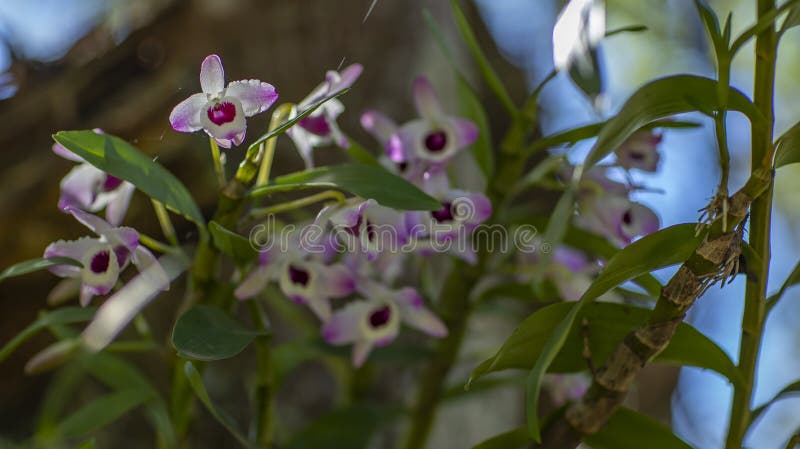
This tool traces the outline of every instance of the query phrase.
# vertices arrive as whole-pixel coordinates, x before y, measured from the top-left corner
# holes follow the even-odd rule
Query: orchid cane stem
[[[271,214],[275,214],[292,210],[307,206],[325,200],[332,199],[340,203],[345,201],[345,197],[341,192],[334,190],[328,190],[310,196],[264,208],[254,209],[250,212],[250,218],[259,218],[267,216]]]
[[[263,149],[261,163],[256,181],[256,186],[265,184],[269,179],[277,141],[277,136],[273,136],[260,144]],[[289,103],[281,105],[274,111],[270,121],[269,130],[271,132],[283,123],[288,117],[294,105]]]
[[[746,285],[744,312],[742,320],[742,333],[738,365],[744,380],[743,385],[735,388],[725,449],[741,449],[750,420],[756,368],[766,316],[766,292],[770,258],[770,229],[772,202],[772,182],[766,192],[755,200],[751,208],[750,236],[749,243],[762,262],[760,266],[752,267],[755,274],[755,279],[748,278]],[[753,125],[751,162],[754,170],[766,163],[768,168],[771,164],[773,148],[774,104],[774,90],[777,44],[775,25],[774,22],[756,37],[756,61],[754,87],[754,103],[766,119],[765,125]],[[775,8],[775,0],[757,0],[757,10],[759,20]]]

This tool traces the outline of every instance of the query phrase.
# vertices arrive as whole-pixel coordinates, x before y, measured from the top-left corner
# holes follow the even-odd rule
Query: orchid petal
[[[200,78],[201,87],[203,92],[208,95],[215,96],[222,92],[225,86],[224,83],[224,71],[220,57],[213,53],[205,58],[201,65]]]
[[[117,190],[113,192],[113,199],[111,199],[106,207],[106,218],[111,225],[116,226],[121,223],[127,211],[133,194],[135,190],[135,186],[128,182],[124,182]]]
[[[368,304],[364,301],[354,301],[337,310],[322,327],[322,337],[329,343],[335,345],[343,345],[353,343],[361,339],[360,324],[368,309]]]
[[[391,137],[397,131],[397,127],[396,123],[383,113],[375,110],[368,110],[361,115],[360,124],[361,122],[362,127],[384,146],[388,144]]]
[[[54,143],[52,147],[52,151],[57,155],[68,160],[81,163],[87,162],[81,157],[75,154],[62,145],[58,143]]]
[[[201,93],[197,93],[192,95],[174,107],[169,116],[169,120],[174,130],[181,132],[194,132],[204,128],[201,120],[204,107],[208,102],[207,94]]]
[[[49,245],[44,252],[44,258],[59,257],[66,257],[78,261],[82,261],[87,253],[101,241],[99,239],[88,237],[84,237],[77,240],[71,241],[60,240]],[[54,274],[61,277],[76,277],[80,275],[81,269],[80,267],[69,265],[57,265],[47,268]]]
[[[226,96],[236,97],[241,103],[244,114],[247,117],[264,112],[272,106],[278,98],[278,94],[275,89],[275,87],[268,83],[253,79],[230,82],[226,90]]]
[[[151,282],[154,287],[161,291],[167,291],[170,287],[169,278],[163,268],[153,254],[143,246],[139,245],[134,251],[132,261],[142,275]]]
[[[456,145],[460,148],[466,147],[472,144],[477,140],[479,133],[479,129],[475,123],[469,120],[460,118],[452,118],[450,121],[451,125],[454,130],[457,143]]]
[[[435,314],[425,307],[423,299],[415,289],[407,287],[396,292],[394,298],[400,310],[403,322],[412,327],[434,337],[440,338],[445,337],[448,333],[447,327]]]
[[[429,120],[437,120],[443,116],[440,100],[434,88],[430,82],[426,77],[418,77],[414,80],[413,87],[413,94],[416,109],[420,116]]]

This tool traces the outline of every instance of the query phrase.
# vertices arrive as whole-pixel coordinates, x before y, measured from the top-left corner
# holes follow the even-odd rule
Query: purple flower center
[[[406,162],[399,162],[395,164],[397,168],[400,173],[405,173],[408,167],[408,163]]]
[[[289,277],[292,283],[296,285],[300,285],[304,287],[308,284],[310,276],[309,272],[290,264],[289,269]]]
[[[630,226],[633,222],[633,218],[632,214],[630,210],[626,210],[624,214],[622,216],[622,221],[626,226]]]
[[[437,152],[441,151],[446,147],[448,139],[446,133],[442,130],[434,130],[427,135],[424,140],[425,146],[429,151],[433,152]]]
[[[100,251],[93,256],[90,263],[90,268],[93,273],[98,274],[105,273],[108,269],[110,262],[110,255],[109,251]]]
[[[434,219],[438,222],[442,223],[443,222],[448,222],[453,220],[452,208],[452,204],[448,202],[443,203],[443,208],[437,211],[432,211],[431,214]]]
[[[308,116],[303,119],[299,121],[298,125],[310,132],[319,136],[325,137],[331,134],[331,129],[329,123],[324,115],[313,116]]]
[[[231,122],[236,118],[236,108],[234,104],[230,102],[223,102],[221,103],[217,103],[207,110],[207,116],[211,122],[218,126]]]
[[[377,328],[386,325],[389,321],[391,317],[391,308],[387,305],[386,305],[370,313],[369,318],[370,325],[375,328]]]
[[[106,174],[106,176],[102,187],[105,192],[111,191],[117,188],[122,184],[123,180],[112,175]]]

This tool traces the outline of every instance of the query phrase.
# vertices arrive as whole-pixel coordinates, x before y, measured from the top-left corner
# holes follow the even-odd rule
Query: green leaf
[[[711,116],[719,107],[717,82],[711,79],[689,75],[676,75],[655,80],[643,86],[630,97],[621,108],[620,112],[605,124],[598,135],[598,139],[586,157],[585,164],[587,170],[616,149],[636,131],[651,122],[676,114],[694,111],[698,111]],[[761,124],[765,120],[762,114],[744,94],[733,88],[728,89],[727,109],[743,112],[753,124]]]
[[[776,402],[787,397],[800,394],[800,380],[785,387],[771,399],[752,411],[750,419],[750,425],[755,422],[766,409]]]
[[[3,279],[19,276],[58,265],[70,265],[78,267],[82,267],[82,264],[78,261],[64,257],[52,257],[50,258],[45,258],[33,259],[18,263],[0,272],[0,283]]]
[[[695,5],[706,30],[712,42],[713,47],[717,53],[721,49],[727,50],[727,42],[723,42],[718,17],[711,7],[707,4],[706,0],[695,0]]]
[[[215,221],[211,221],[208,226],[214,245],[223,253],[231,257],[239,264],[245,264],[252,261],[257,258],[258,254],[257,252],[246,238],[224,227]]]
[[[184,372],[194,392],[212,416],[231,433],[231,434],[244,448],[251,449],[259,449],[256,445],[251,442],[239,429],[234,419],[228,414],[214,405],[204,385],[200,374],[191,362],[187,361],[184,366]]]
[[[451,6],[456,23],[462,37],[476,62],[481,73],[488,86],[497,97],[512,117],[516,115],[518,111],[501,80],[491,65],[480,47],[474,33],[471,28],[467,19],[459,4],[458,0],[451,0]]]
[[[42,312],[38,318],[4,346],[0,350],[0,363],[14,352],[17,347],[36,334],[49,326],[59,324],[69,324],[88,321],[92,319],[96,310],[95,308],[91,307],[84,308],[80,307],[66,307],[48,312]]]
[[[790,164],[800,162],[800,122],[793,126],[778,138],[775,143],[775,147],[774,168],[777,169]]]
[[[348,147],[343,149],[343,150],[353,162],[375,166],[380,166],[380,164],[373,154],[370,153],[362,144],[347,136],[348,143]]]
[[[454,72],[456,79],[456,85],[460,106],[460,110],[464,117],[472,120],[478,127],[479,131],[477,141],[469,147],[486,178],[490,178],[494,168],[494,159],[491,136],[487,115],[477,95],[458,67],[451,51],[438,24],[428,10],[424,10],[423,15],[430,30],[443,54],[446,58]]]
[[[630,26],[625,26],[611,30],[607,30],[605,34],[606,38],[619,34],[626,33],[637,33],[647,31],[648,27],[644,25],[628,25]]]
[[[179,355],[188,359],[204,361],[214,361],[232,357],[240,353],[259,335],[264,335],[263,331],[250,330],[232,318],[224,310],[211,306],[197,305],[190,309],[178,318],[173,331],[172,342]]]
[[[564,145],[572,145],[580,141],[592,138],[598,135],[608,121],[605,121],[582,126],[543,137],[535,142],[530,148],[534,151]],[[641,129],[668,128],[675,128],[679,129],[686,128],[697,128],[703,126],[695,122],[664,119],[666,120],[657,120],[646,125]]]
[[[490,180],[494,167],[494,157],[491,137],[487,114],[477,95],[468,83],[460,74],[456,73],[456,85],[460,106],[461,115],[465,118],[469,119],[477,125],[479,132],[476,140],[469,148],[486,178]]]
[[[800,25],[800,5],[794,5],[790,10],[781,26],[779,33],[781,35],[790,29],[799,25]]]
[[[81,131],[61,131],[53,136],[54,140],[99,169],[116,177],[130,182],[152,198],[162,203],[169,209],[182,215],[204,230],[205,222],[200,211],[186,187],[170,172],[151,158],[120,138],[107,134],[98,134],[90,130]]]
[[[349,89],[344,89],[344,90],[337,92],[333,95],[329,95],[324,97],[312,104],[292,118],[279,125],[272,130],[262,135],[249,145],[248,152],[255,149],[261,143],[274,137],[278,136],[312,113],[318,108],[328,101],[343,95],[349,91]]]
[[[583,353],[583,331],[588,332],[592,360],[597,365],[601,365],[628,333],[646,321],[650,313],[649,309],[614,303],[597,302],[586,305],[577,316],[570,329],[562,347],[548,368],[548,372],[561,373],[579,372],[588,369]],[[530,369],[536,359],[542,352],[550,336],[559,323],[569,314],[574,304],[563,302],[541,308],[522,322],[506,341],[496,355],[482,363],[471,372],[473,380],[491,373],[509,369]],[[686,365],[715,370],[736,384],[741,383],[741,375],[725,352],[701,333],[686,323],[681,323],[667,348],[655,358],[655,362],[673,365]],[[580,323],[584,319],[588,320],[586,328]]]
[[[345,164],[334,166],[322,167],[307,171],[277,177],[268,185],[257,187],[250,192],[250,197],[260,197],[274,192],[287,191],[309,188],[331,188],[345,191],[367,199],[373,199],[387,207],[404,210],[437,210],[442,208],[440,203],[406,180],[393,174],[382,168],[359,164]]]
[[[695,224],[683,224],[670,227],[644,237],[624,248],[608,261],[604,269],[577,303],[573,305],[566,317],[560,322],[550,336],[530,373],[526,387],[526,398],[528,429],[532,438],[539,443],[540,437],[539,423],[537,416],[539,393],[542,380],[550,365],[564,345],[570,329],[582,307],[611,289],[629,280],[655,270],[686,261],[699,244],[702,236],[695,236]]]
[[[66,438],[72,438],[84,436],[106,426],[149,399],[150,398],[137,389],[119,391],[103,396],[84,406],[64,420],[60,425],[57,432]]]
[[[329,449],[334,447],[338,449],[364,449],[368,447],[373,433],[383,421],[393,414],[391,409],[374,405],[356,404],[344,408],[335,410],[324,415],[299,432],[295,434],[287,445],[287,449]]]
[[[473,447],[472,449],[516,449],[530,446],[531,441],[526,428],[524,426],[503,433],[495,436]]]
[[[638,412],[623,407],[615,412],[603,428],[595,434],[585,437],[583,441],[595,449],[692,449],[690,445],[679,438],[665,425]]]
[[[784,282],[778,291],[770,296],[767,300],[768,311],[772,309],[782,297],[788,289],[800,283],[800,261],[795,266],[793,270]],[[2,360],[1,356],[0,360]]]
[[[103,352],[87,353],[81,363],[88,373],[107,386],[119,391],[138,390],[141,395],[149,398],[143,406],[143,411],[160,438],[165,443],[165,447],[177,447],[177,438],[165,402],[156,389],[136,366],[125,360],[114,355]]]

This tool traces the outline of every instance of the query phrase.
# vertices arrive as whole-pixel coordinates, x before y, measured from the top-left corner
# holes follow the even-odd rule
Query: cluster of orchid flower
[[[453,186],[447,168],[460,152],[477,140],[478,128],[471,120],[447,115],[429,79],[420,76],[413,83],[413,98],[419,117],[401,125],[374,109],[361,115],[361,125],[376,138],[383,150],[379,160],[386,169],[411,182],[443,205],[436,211],[400,211],[378,204],[375,200],[355,197],[323,208],[310,225],[321,232],[300,232],[279,245],[274,237],[269,245],[260,249],[258,261],[234,292],[240,301],[256,297],[269,282],[277,282],[288,299],[307,306],[320,319],[323,338],[333,345],[353,345],[353,364],[362,365],[373,348],[388,344],[397,337],[401,322],[437,338],[447,335],[446,325],[426,306],[422,297],[414,287],[396,287],[404,267],[419,257],[444,252],[474,264],[477,255],[470,238],[475,229],[492,215],[492,203],[483,193],[465,191]],[[139,235],[134,229],[120,226],[135,186],[90,165],[56,143],[53,152],[79,163],[62,181],[59,208],[75,217],[100,237],[52,243],[45,251],[45,257],[63,256],[82,262],[83,268],[66,265],[51,266],[52,273],[67,278],[51,294],[54,301],[79,291],[81,305],[87,305],[95,295],[106,295],[118,284],[120,272],[132,262],[159,290],[169,289],[169,279],[152,254],[139,241]],[[240,80],[225,85],[221,58],[211,54],[201,64],[200,81],[203,92],[192,95],[174,108],[169,119],[176,132],[205,131],[219,146],[228,149],[244,142],[247,117],[266,111],[279,97],[273,85],[257,80]],[[658,229],[658,219],[652,211],[628,198],[634,186],[610,179],[607,167],[593,168],[583,180],[578,196],[579,212],[575,223],[620,245]],[[287,130],[307,168],[313,168],[313,148],[332,144],[346,148],[348,140],[335,121],[345,108],[339,100],[331,98]],[[564,300],[576,300],[588,285],[597,268],[585,254],[564,246],[557,248],[547,271]],[[655,172],[660,136],[643,130],[618,149],[616,166]],[[329,70],[323,83],[291,110],[290,117],[350,87],[361,74],[362,67],[356,63],[338,72]],[[105,209],[107,222],[91,213]],[[563,174],[568,177],[573,168],[567,167]]]

